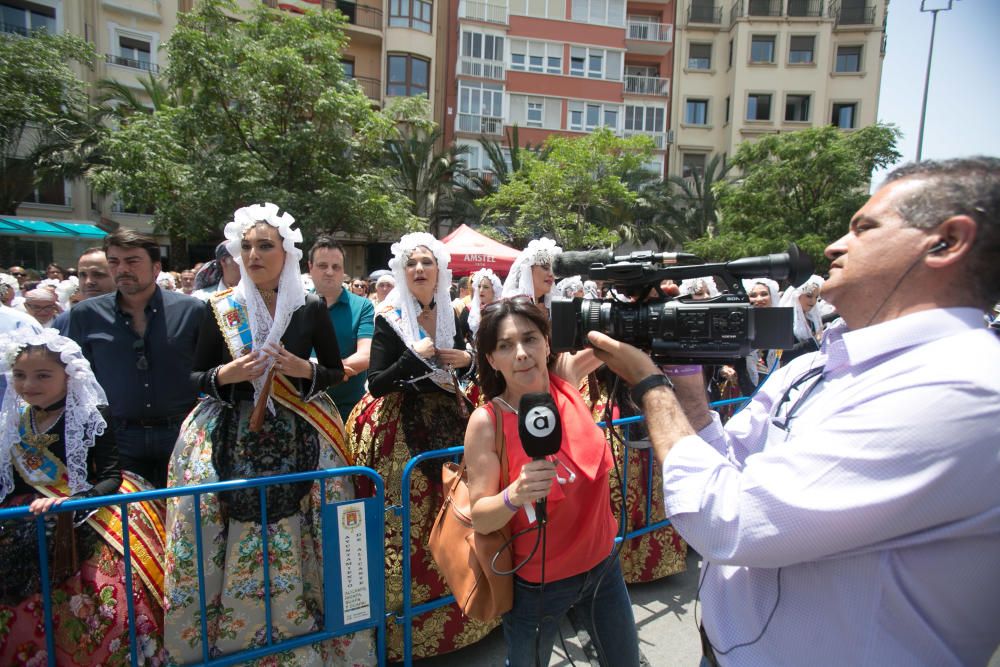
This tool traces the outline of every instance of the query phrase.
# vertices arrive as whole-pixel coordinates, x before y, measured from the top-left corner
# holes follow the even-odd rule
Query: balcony
[[[626,45],[630,52],[661,56],[669,53],[672,47],[674,26],[670,24],[656,23],[627,20]]]
[[[505,69],[502,61],[490,60],[468,57],[463,57],[459,59],[457,74],[461,75],[502,81],[505,80]]]
[[[670,79],[659,77],[632,75],[625,75],[624,92],[627,95],[645,95],[665,97],[669,96],[670,92]]]
[[[665,150],[667,145],[667,132],[660,132],[637,130],[623,130],[622,135],[625,139],[634,136],[647,136],[654,140],[655,150]]]
[[[831,4],[830,11],[835,20],[834,27],[873,26],[875,22],[876,7],[872,6],[864,6],[854,2],[835,2]],[[848,4],[845,8],[844,4]]]
[[[823,0],[788,0],[787,9],[787,16],[793,18],[818,18],[823,17],[824,4]]]
[[[731,23],[735,22],[738,18],[772,18],[782,16],[784,0],[740,0],[732,6],[730,18]]]
[[[502,5],[483,2],[477,2],[470,0],[462,0],[459,5],[459,18],[503,25],[508,25],[508,10],[506,5]]]
[[[29,36],[30,32],[25,26],[7,23],[0,23],[0,32],[19,35],[25,37]]]
[[[456,122],[456,130],[460,132],[464,132],[487,135],[503,135],[503,118],[497,117],[484,116],[476,114],[469,114],[459,113]]]
[[[350,78],[360,87],[367,97],[376,102],[381,103],[381,84],[380,79],[368,77],[355,76]]]
[[[158,74],[160,69],[157,64],[146,61],[127,58],[113,54],[105,54],[105,59],[106,63],[116,65],[133,69],[146,71],[154,74]]]
[[[688,24],[705,24],[717,26],[721,26],[722,20],[722,6],[692,2],[688,10]]]
[[[336,1],[336,8],[346,16],[349,24],[378,31],[383,30],[383,14],[381,9],[342,0]]]

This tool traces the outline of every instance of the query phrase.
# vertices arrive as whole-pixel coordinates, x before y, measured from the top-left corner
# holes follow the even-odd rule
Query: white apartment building
[[[888,0],[681,0],[677,14],[673,107],[674,149],[669,154],[668,174],[686,176],[703,167],[708,157],[719,152],[731,156],[741,142],[765,135],[833,124],[847,131],[876,123],[883,52],[883,37]]]

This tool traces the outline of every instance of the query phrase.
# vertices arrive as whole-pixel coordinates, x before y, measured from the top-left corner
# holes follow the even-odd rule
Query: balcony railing
[[[625,94],[649,95],[662,96],[669,96],[670,88],[670,79],[668,78],[634,75],[625,75]]]
[[[835,27],[850,25],[874,25],[876,9],[874,6],[859,6],[855,5],[843,7],[841,2],[834,2],[831,6],[831,14],[835,20]]]
[[[498,135],[502,135],[503,131],[503,118],[461,113],[457,117],[457,131],[479,134]]]
[[[634,136],[647,136],[654,140],[655,147],[658,150],[665,150],[667,143],[667,136],[666,132],[660,132],[637,130],[625,130],[621,133],[623,137],[628,138]]]
[[[474,20],[505,25],[508,23],[508,10],[506,5],[501,5],[483,2],[476,2],[472,0],[462,0],[459,5],[459,18]]]
[[[751,17],[781,17],[783,9],[783,0],[738,0],[731,8],[730,22],[735,22],[738,18]]]
[[[503,61],[490,60],[468,57],[464,57],[459,59],[459,68],[458,73],[462,75],[497,80],[501,81],[505,79],[505,71]]]
[[[720,25],[722,21],[722,7],[718,6],[692,3],[688,12],[688,23],[699,23]]]
[[[26,26],[6,23],[0,23],[0,32],[15,34],[27,37],[29,34],[29,30],[25,27]]]
[[[653,23],[647,22],[627,21],[627,39],[669,43],[673,41],[673,34],[674,28],[673,24]]]
[[[154,74],[159,73],[160,70],[157,64],[146,61],[133,59],[120,56],[113,54],[106,54],[105,58],[106,63],[149,72]]]
[[[347,17],[349,24],[376,30],[382,30],[383,26],[383,14],[381,9],[344,1],[345,0],[339,0],[336,3],[336,8]]]
[[[823,0],[788,0],[787,9],[787,16],[792,17],[800,17],[817,18],[823,16],[824,3]]]
[[[376,101],[381,101],[381,84],[380,80],[376,78],[356,76],[351,79],[355,81],[365,94],[369,98]]]

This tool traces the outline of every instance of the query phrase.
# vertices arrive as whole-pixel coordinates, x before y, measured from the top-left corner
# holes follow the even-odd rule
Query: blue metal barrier
[[[121,511],[126,584],[131,665],[139,665],[135,629],[133,599],[133,577],[129,536],[128,504],[194,495],[195,524],[201,526],[200,497],[204,494],[258,487],[261,499],[263,556],[267,645],[210,660],[208,650],[202,538],[200,530],[196,531],[203,659],[198,665],[217,667],[236,664],[366,629],[376,630],[378,663],[384,666],[386,659],[385,632],[384,535],[384,491],[382,478],[371,468],[352,466],[342,468],[312,471],[245,480],[234,480],[196,486],[69,500],[53,508],[50,513],[93,510],[106,506],[118,506]],[[323,541],[324,627],[319,631],[272,643],[266,508],[265,486],[319,480],[324,501],[321,512]],[[368,588],[369,619],[346,624],[341,584],[342,564],[339,553],[340,523],[338,519],[338,508],[359,502],[364,514]],[[48,666],[55,667],[56,661],[52,616],[51,585],[48,573],[47,538],[45,532],[44,514],[35,518],[39,544],[39,558]],[[370,498],[346,500],[334,503],[326,502],[326,480],[336,477],[357,475],[368,477],[374,485],[375,495]],[[27,506],[0,510],[0,520],[23,520],[32,516]]]

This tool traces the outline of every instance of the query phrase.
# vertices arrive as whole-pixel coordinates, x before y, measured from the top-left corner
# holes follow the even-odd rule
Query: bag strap
[[[503,429],[502,411],[496,397],[491,402],[493,409],[495,421],[495,440],[494,447],[500,461],[501,467],[501,489],[509,485],[508,463],[505,436]]]

